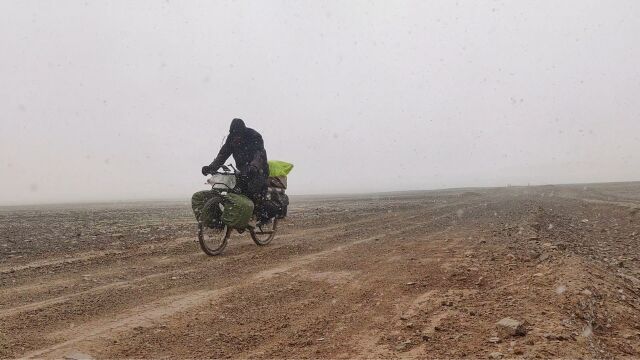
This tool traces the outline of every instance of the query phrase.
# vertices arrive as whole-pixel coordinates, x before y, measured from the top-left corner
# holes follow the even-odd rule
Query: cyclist
[[[266,152],[262,136],[255,130],[247,127],[242,119],[234,118],[231,123],[228,137],[216,157],[211,164],[202,167],[202,175],[214,174],[227,160],[231,156],[233,156],[236,166],[240,172],[238,179],[238,185],[242,193],[253,201],[255,205],[255,212],[258,216],[258,220],[262,223],[267,222],[268,218],[261,206],[267,191],[267,181],[269,174],[269,169]],[[205,203],[217,194],[214,190],[198,192],[192,196],[192,206],[198,219]]]

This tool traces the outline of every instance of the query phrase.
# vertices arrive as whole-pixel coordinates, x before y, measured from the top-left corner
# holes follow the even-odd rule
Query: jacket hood
[[[236,119],[233,119],[230,126],[230,131],[229,129],[230,134],[241,134],[245,132],[246,128],[246,126],[243,120],[238,118],[234,118]]]

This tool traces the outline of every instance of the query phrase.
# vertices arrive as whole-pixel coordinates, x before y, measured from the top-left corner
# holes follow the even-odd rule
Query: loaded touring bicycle
[[[253,240],[257,245],[262,246],[269,244],[275,237],[278,227],[278,222],[286,217],[289,200],[286,194],[287,182],[287,176],[294,166],[286,162],[276,161],[269,161],[270,175],[268,179],[268,189],[266,197],[260,204],[261,210],[265,212],[270,220],[259,222],[256,212],[256,206],[251,199],[241,193],[237,185],[240,172],[231,165],[223,166],[206,181],[212,186],[212,190],[195,193],[192,202],[192,206],[198,220],[198,241],[201,248],[207,255],[213,256],[221,254],[224,250],[233,231],[240,233],[249,232]]]

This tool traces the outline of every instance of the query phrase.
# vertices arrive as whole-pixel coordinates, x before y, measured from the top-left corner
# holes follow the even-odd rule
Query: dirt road
[[[270,358],[499,357],[640,357],[640,210],[640,183],[584,186],[558,186],[407,193],[384,196],[294,199],[290,216],[282,225],[280,235],[267,247],[256,247],[247,235],[234,235],[224,255],[207,258],[193,241],[196,232],[187,203],[157,203],[0,209],[0,357],[197,358],[207,357]],[[495,323],[506,317],[522,323],[523,334],[513,336]]]

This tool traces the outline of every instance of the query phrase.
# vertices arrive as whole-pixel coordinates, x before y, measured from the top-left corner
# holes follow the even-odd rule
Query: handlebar
[[[237,168],[235,168],[233,164],[228,164],[226,165],[222,165],[220,168],[224,171],[219,171],[217,170],[209,174],[212,175],[220,174],[225,175],[237,175],[241,173]]]

